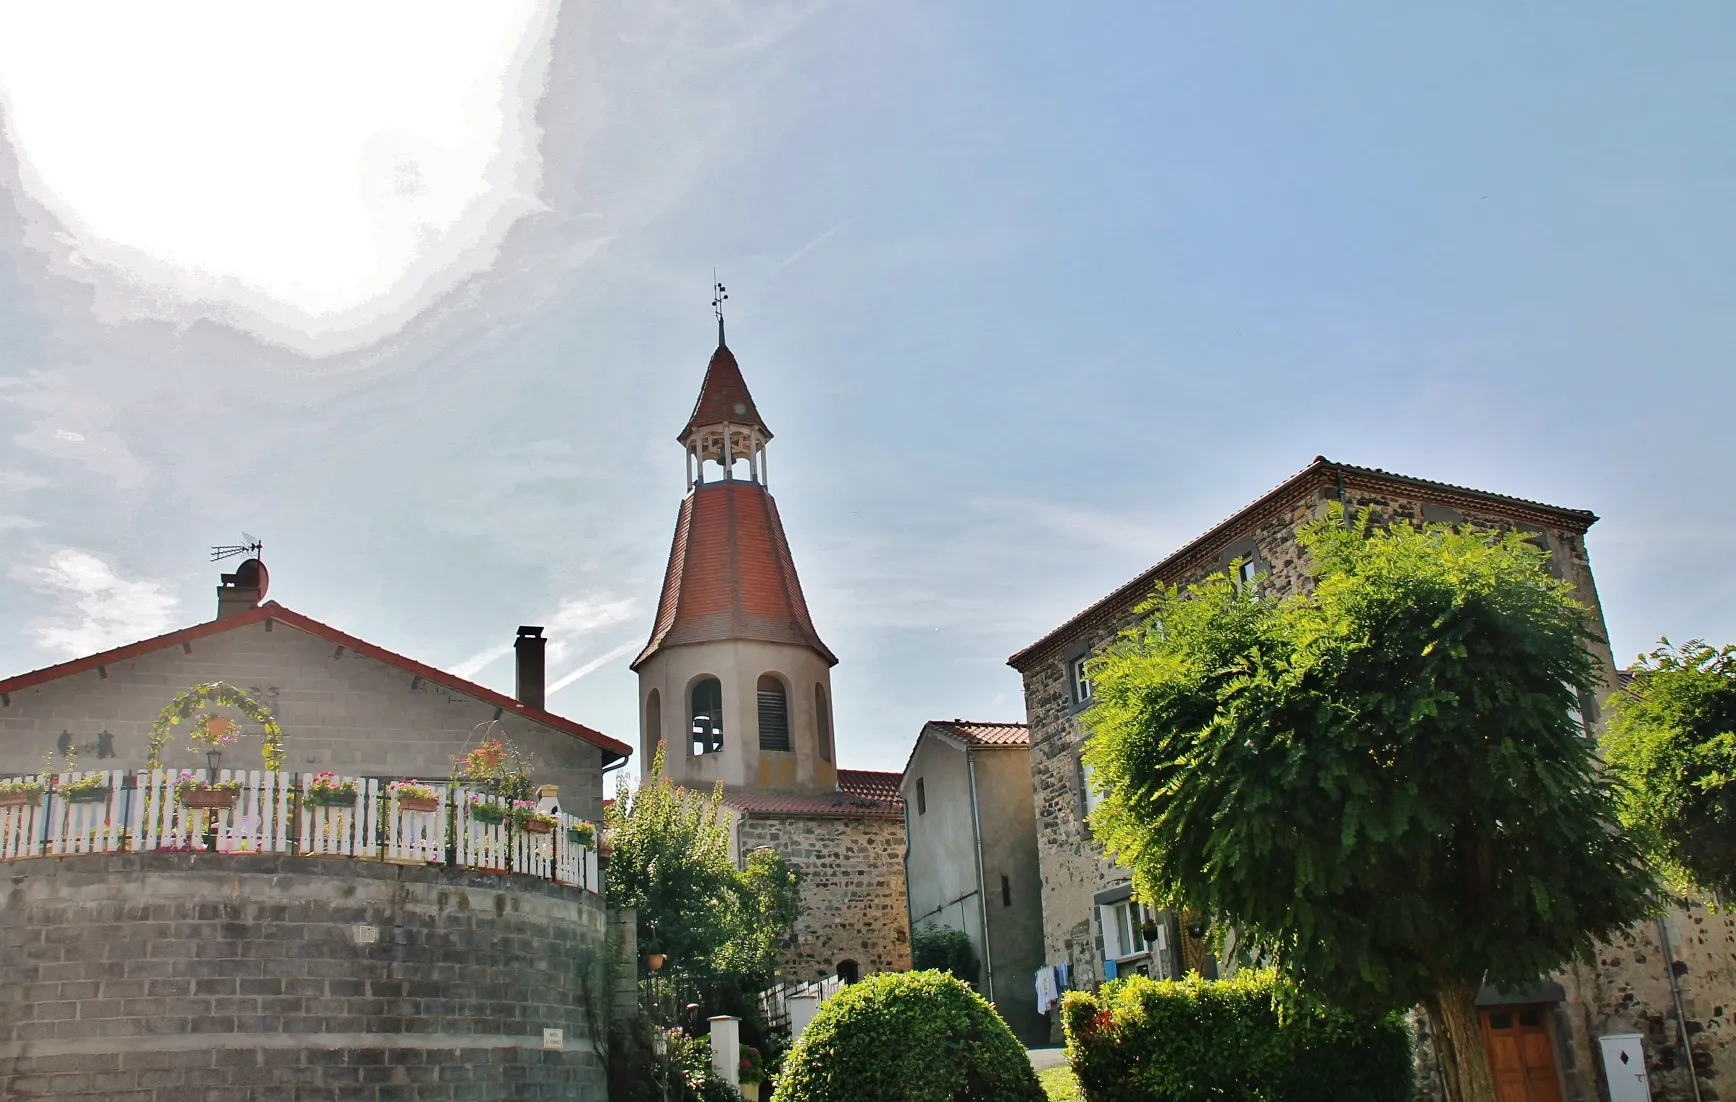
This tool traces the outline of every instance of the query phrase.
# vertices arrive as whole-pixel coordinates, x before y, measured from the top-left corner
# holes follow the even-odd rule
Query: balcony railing
[[[595,834],[587,846],[570,834],[584,820],[561,812],[546,832],[514,824],[507,801],[461,785],[429,784],[438,794],[433,810],[411,809],[391,794],[388,783],[374,778],[336,778],[336,783],[354,785],[355,798],[322,803],[314,791],[315,774],[219,771],[219,781],[239,785],[228,807],[194,807],[177,792],[183,774],[168,770],[116,772],[84,772],[2,779],[36,786],[38,792],[0,793],[0,861],[99,853],[214,852],[325,856],[522,874],[595,892],[600,890]]]

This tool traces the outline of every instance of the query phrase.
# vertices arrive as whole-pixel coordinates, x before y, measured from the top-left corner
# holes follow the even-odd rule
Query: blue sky
[[[627,652],[647,635],[682,484],[681,428],[713,344],[708,285],[714,264],[731,290],[730,343],[774,432],[769,470],[819,629],[835,652],[838,735],[845,765],[898,769],[924,718],[1019,719],[1023,696],[1006,656],[1320,455],[1597,511],[1589,545],[1618,656],[1664,635],[1736,641],[1732,494],[1736,270],[1735,9],[1716,3],[1287,4],[810,2],[460,5],[386,0],[361,10],[324,0],[294,5],[114,5],[103,19],[24,4],[0,12],[0,623],[0,669],[16,672],[210,617],[216,576],[205,549],[249,531],[265,539],[276,600],[373,641],[509,690],[507,647],[519,622],[551,625],[555,709],[630,741],[637,722]]]

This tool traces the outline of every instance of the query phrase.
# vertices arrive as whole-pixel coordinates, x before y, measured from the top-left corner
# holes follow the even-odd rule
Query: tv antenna
[[[243,555],[248,555],[254,558],[261,557],[263,542],[243,530],[241,537],[244,542],[238,545],[221,545],[211,547],[211,561],[216,562]]]

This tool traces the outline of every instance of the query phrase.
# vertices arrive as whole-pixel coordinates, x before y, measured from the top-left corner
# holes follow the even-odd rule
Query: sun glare
[[[406,282],[428,282],[432,267],[457,261],[500,232],[499,213],[534,199],[537,148],[528,105],[540,95],[554,0],[237,3],[185,0],[172,4],[20,4],[0,6],[0,85],[5,125],[29,198],[52,213],[84,261],[183,301],[216,300],[319,331],[350,327],[372,302],[403,295]]]

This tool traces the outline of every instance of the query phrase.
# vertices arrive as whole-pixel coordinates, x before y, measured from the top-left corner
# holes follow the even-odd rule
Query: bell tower
[[[639,680],[642,769],[648,772],[658,741],[667,741],[665,771],[676,783],[703,790],[720,780],[728,787],[790,794],[837,791],[830,669],[837,661],[813,626],[774,499],[767,488],[766,450],[773,436],[758,411],[726,338],[720,309],[717,347],[710,359],[693,412],[677,439],[685,450],[687,477],[655,621],[649,640],[632,665]],[[719,285],[714,307],[725,297]]]

